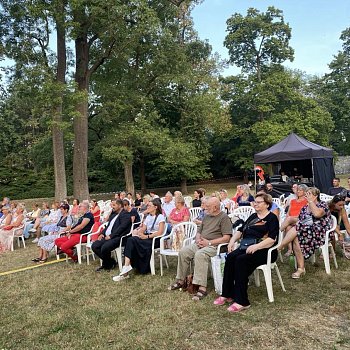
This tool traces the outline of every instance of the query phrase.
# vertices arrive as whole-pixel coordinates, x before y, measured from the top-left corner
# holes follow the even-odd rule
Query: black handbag
[[[243,238],[240,242],[240,244],[239,249],[243,251],[245,251],[248,247],[257,243],[257,239],[251,238]]]

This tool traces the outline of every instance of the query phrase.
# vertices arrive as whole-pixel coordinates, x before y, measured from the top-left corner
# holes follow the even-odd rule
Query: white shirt
[[[173,201],[172,201],[168,203],[163,203],[162,205],[162,209],[163,209],[166,215],[166,217],[168,217],[173,209],[175,208],[175,205]]]
[[[161,214],[158,215],[156,221],[155,220],[155,216],[148,214],[144,222],[147,228],[147,232],[151,233],[156,232],[159,230],[159,225],[161,222],[165,222],[165,217]]]
[[[115,217],[111,220],[105,233],[106,236],[109,236],[110,235],[114,224],[119,215],[119,212],[116,216],[115,214]]]

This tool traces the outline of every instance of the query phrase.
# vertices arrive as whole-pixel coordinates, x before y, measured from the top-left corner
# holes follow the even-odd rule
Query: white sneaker
[[[38,242],[38,238],[36,238],[31,242],[33,243],[37,243]]]
[[[117,276],[113,276],[112,279],[113,281],[118,282],[129,278],[131,276],[127,275],[115,275]]]
[[[125,264],[122,268],[122,269],[119,275],[124,275],[128,273],[133,269],[131,265],[126,266]]]
[[[34,233],[38,230],[35,229],[33,228],[29,230],[29,232]]]

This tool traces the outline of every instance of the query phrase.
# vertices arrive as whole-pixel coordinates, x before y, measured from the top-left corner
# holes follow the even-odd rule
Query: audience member
[[[284,238],[280,250],[289,243],[292,242],[294,254],[297,262],[297,271],[292,274],[292,278],[297,279],[305,274],[305,263],[304,259],[310,258],[318,248],[324,245],[326,232],[331,227],[331,215],[327,204],[319,199],[320,192],[319,189],[313,187],[308,189],[306,196],[308,203],[309,204],[301,209],[296,226],[289,230]]]
[[[94,222],[99,222],[100,220],[101,211],[99,206],[96,200],[94,198],[91,202],[90,207],[90,212],[93,214],[94,218]]]
[[[340,186],[340,178],[334,178],[333,181],[333,187],[330,187],[328,190],[327,194],[331,196],[333,196],[337,194],[339,194],[343,191],[347,191],[346,190],[345,188]]]
[[[168,218],[168,223],[172,226],[177,224],[181,222],[189,221],[190,215],[189,209],[185,206],[185,202],[183,197],[181,196],[177,196],[179,197],[175,197],[175,207],[171,212]]]
[[[129,233],[131,228],[132,223],[131,216],[131,212],[124,209],[123,204],[126,199],[122,200],[118,199],[111,201],[112,211],[109,217],[107,225],[103,230],[96,241],[92,245],[92,249],[95,254],[102,260],[102,265],[95,271],[98,272],[104,270],[108,271],[115,268],[117,264],[115,260],[111,256],[111,252],[119,246],[121,237]]]
[[[169,191],[165,194],[164,199],[164,201],[162,205],[162,208],[166,217],[168,218],[170,215],[170,214],[175,207],[175,204],[173,200],[173,197],[170,191]]]
[[[344,241],[344,236],[345,234],[348,238],[350,235],[350,225],[348,216],[346,211],[344,207],[345,203],[345,199],[344,197],[339,195],[335,195],[331,201],[328,204],[330,210],[332,215],[336,218],[337,222],[337,225],[335,230],[338,235],[339,240],[340,242]]]
[[[232,225],[228,215],[220,210],[220,201],[216,198],[212,197],[206,201],[206,214],[203,219],[202,223],[197,232],[195,243],[184,247],[179,251],[177,271],[176,282],[168,288],[174,290],[182,288],[185,279],[188,274],[191,261],[194,260],[194,265],[193,284],[199,285],[199,290],[192,300],[202,300],[207,294],[207,275],[211,257],[215,256],[217,252],[217,246],[222,243],[227,243],[232,235]]]
[[[142,274],[146,274],[150,272],[150,262],[152,251],[153,238],[158,237],[163,235],[165,228],[165,218],[162,213],[161,202],[155,199],[149,202],[147,210],[148,214],[142,225],[133,231],[132,236],[127,241],[124,252],[125,262],[120,274],[113,277],[113,281],[120,281],[129,278],[129,273],[133,268]],[[159,240],[157,240],[155,248],[159,247]]]
[[[39,256],[31,260],[34,262],[44,263],[47,261],[49,252],[54,248],[55,244],[55,240],[60,237],[60,233],[66,230],[70,230],[73,222],[71,215],[69,215],[69,210],[70,208],[68,204],[61,204],[60,209],[61,215],[59,221],[55,224],[51,225],[47,228],[43,227],[43,230],[49,234],[38,239]]]
[[[194,198],[192,202],[192,206],[193,208],[198,207],[200,207],[202,202],[201,203],[201,199],[203,196],[202,191],[198,189],[194,191]]]
[[[273,188],[273,185],[271,183],[267,183],[266,186],[267,193],[266,191],[266,193],[271,195],[273,199],[274,198],[278,198],[280,197],[280,193],[279,195]]]
[[[70,229],[65,232],[65,236],[56,239],[55,244],[59,249],[58,253],[65,253],[71,258],[73,262],[77,262],[78,260],[77,256],[73,251],[74,246],[79,243],[81,234],[88,233],[92,228],[94,223],[94,219],[93,215],[90,211],[88,202],[83,201],[79,206],[79,214],[81,215],[77,223]],[[83,235],[82,239],[82,243],[86,243],[87,237]]]
[[[248,185],[242,185],[240,186],[241,190],[240,192],[241,194],[237,197],[236,201],[236,205],[237,207],[242,206],[251,206],[254,201],[254,197],[251,195],[250,190]]]
[[[134,204],[135,208],[139,210],[141,208],[142,202],[142,196],[141,192],[136,192],[136,198]]]
[[[240,312],[250,307],[250,303],[248,299],[248,285],[249,277],[259,265],[267,264],[268,249],[275,244],[279,233],[279,223],[277,217],[269,211],[272,201],[272,197],[264,193],[256,194],[254,205],[256,212],[251,215],[244,224],[232,237],[227,248],[229,253],[226,259],[222,289],[222,295],[214,301],[214,305],[223,305],[227,302],[232,303],[227,310],[234,313]],[[272,251],[271,260],[273,263],[277,258],[277,251]],[[233,251],[236,242],[242,237],[241,245]]]

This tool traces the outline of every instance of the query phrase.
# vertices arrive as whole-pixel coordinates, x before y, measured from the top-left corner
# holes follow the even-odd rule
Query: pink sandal
[[[220,296],[218,298],[214,300],[213,304],[216,305],[221,306],[219,305],[224,305],[226,303],[232,303],[233,301],[233,299],[232,298],[228,298]]]
[[[227,309],[228,311],[234,313],[238,313],[245,310],[250,308],[250,305],[246,306],[242,306],[236,303],[234,303],[229,307]]]

